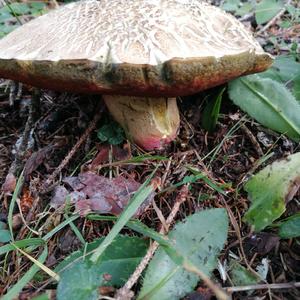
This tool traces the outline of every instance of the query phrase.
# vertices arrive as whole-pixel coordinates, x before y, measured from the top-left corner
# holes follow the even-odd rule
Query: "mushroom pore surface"
[[[271,65],[272,59],[237,19],[218,8],[196,0],[92,0],[71,3],[27,23],[0,40],[0,77],[21,81],[42,88],[83,93],[95,93],[120,96],[104,96],[105,101],[112,114],[128,132],[132,139],[148,150],[160,147],[175,137],[179,124],[179,117],[175,99],[165,100],[165,97],[173,97],[192,94],[219,85],[239,76],[262,71]],[[131,118],[127,115],[133,115],[139,128],[134,128],[134,122],[128,123]],[[124,105],[124,100],[129,101],[128,106]],[[143,139],[140,132],[144,132]]]

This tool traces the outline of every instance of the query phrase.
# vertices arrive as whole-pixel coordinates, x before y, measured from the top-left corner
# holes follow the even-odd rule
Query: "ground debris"
[[[75,177],[66,177],[63,181],[71,190],[70,192],[62,185],[56,187],[54,194],[50,203],[52,207],[58,208],[63,205],[68,197],[70,202],[75,204],[76,209],[83,217],[90,212],[110,213],[114,215],[119,215],[123,210],[133,195],[139,188],[142,185],[130,177],[127,178],[120,176],[111,179],[89,172],[84,172]],[[151,202],[154,196],[153,192],[146,200],[142,206],[135,215],[140,215]]]

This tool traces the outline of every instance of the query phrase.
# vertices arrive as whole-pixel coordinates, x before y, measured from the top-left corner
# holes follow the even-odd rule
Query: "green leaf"
[[[34,300],[50,300],[50,299],[47,293],[46,293],[39,295],[31,299]]]
[[[290,56],[280,56],[275,59],[274,64],[273,64],[271,69],[272,69],[276,70],[282,81],[282,82],[286,82],[291,81],[300,76],[300,63],[296,61],[294,57]]]
[[[12,12],[13,15],[22,15],[29,14],[30,12],[30,8],[29,4],[25,3],[24,3],[14,2],[16,3],[12,3],[8,5],[7,6],[7,10]]]
[[[300,105],[286,87],[279,83],[269,78],[262,78],[257,75],[251,75],[231,81],[229,84],[229,98],[244,111],[263,125],[278,132],[285,134],[296,141],[300,140]]]
[[[99,274],[109,274],[111,279],[106,283],[109,285],[118,287],[122,286],[133,272],[142,258],[143,258],[146,253],[149,243],[145,240],[137,237],[121,236],[117,236],[112,244],[108,246],[105,252],[104,252],[100,261],[95,263],[94,266]],[[91,254],[86,255],[84,254],[89,253],[94,250],[103,242],[104,238],[100,238],[91,243],[88,244],[84,249],[74,252],[69,256],[55,268],[55,273],[63,273],[67,269],[72,267],[79,262],[90,258]]]
[[[261,0],[256,6],[255,15],[257,24],[263,24],[267,22],[272,19],[275,15],[279,13],[280,10],[284,7],[284,3],[282,1],[278,0]]]
[[[222,5],[222,9],[226,10],[227,11],[233,11],[233,12],[237,10],[240,4],[240,0],[225,0]]]
[[[300,102],[300,75],[294,80],[293,85],[293,93],[297,101]]]
[[[0,230],[5,229],[6,229],[7,226],[6,223],[5,223],[1,221],[0,222]]]
[[[3,9],[4,8],[0,9],[0,22],[3,22],[13,17],[11,15],[9,12],[3,10]],[[1,23],[0,25],[2,25]]]
[[[6,243],[10,241],[11,240],[11,236],[9,230],[4,229],[0,229],[0,243]]]
[[[98,273],[97,268],[92,264],[85,260],[80,260],[82,261],[77,262],[63,272],[57,288],[57,300],[63,300],[67,299],[78,300],[97,300],[99,297],[98,287],[101,286],[104,279],[103,274]]]
[[[290,55],[288,56],[279,56],[275,59],[273,64],[271,68],[266,71],[259,74],[259,77],[268,78],[275,80],[289,87],[295,97],[297,101],[300,101],[300,63],[296,61],[294,57]]]
[[[98,131],[97,133],[97,137],[103,142],[108,142],[109,144],[116,145],[122,143],[124,140],[124,132],[122,128],[117,124],[115,122],[111,122],[113,123],[106,124],[101,127]]]
[[[235,15],[239,16],[243,16],[251,12],[254,8],[254,4],[250,2],[251,3],[247,2],[246,2],[244,3],[236,10]]]
[[[46,3],[44,2],[30,2],[30,5],[32,9],[40,11],[46,8]]]
[[[253,226],[255,231],[260,231],[269,225],[283,214],[286,208],[286,203],[291,200],[298,189],[300,181],[300,152],[298,152],[287,157],[287,158],[277,161],[266,167],[254,176],[246,183],[245,188],[251,201],[251,205],[243,219]]]
[[[258,283],[261,279],[258,277],[234,260],[231,260],[229,266],[229,271],[230,277],[234,285],[235,286],[239,286],[250,285]]]
[[[193,290],[198,281],[198,276],[185,270],[181,264],[183,257],[206,274],[209,275],[216,265],[216,259],[224,245],[227,236],[228,220],[225,209],[212,209],[196,213],[175,225],[174,229],[168,234],[168,241],[173,244],[174,250],[172,256],[176,256],[176,252],[178,252],[177,258],[170,258],[170,253],[166,254],[163,248],[160,247],[154,256],[146,271],[142,289],[138,299],[149,299],[153,300],[157,299],[161,300],[168,299],[180,299]]]
[[[285,21],[281,21],[279,24],[280,27],[282,28],[287,29],[293,26],[292,22],[288,20],[283,20]]]
[[[215,129],[218,119],[221,106],[222,98],[224,92],[226,88],[222,88],[222,89],[214,99],[208,99],[208,102],[205,107],[203,112],[202,123],[203,128],[207,130],[211,134]]]
[[[300,213],[298,213],[288,218],[282,222],[279,226],[279,236],[282,238],[290,238],[299,237],[300,235]]]

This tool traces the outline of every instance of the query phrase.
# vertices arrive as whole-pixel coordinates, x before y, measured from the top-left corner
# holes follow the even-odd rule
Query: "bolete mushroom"
[[[110,112],[137,144],[148,150],[159,148],[176,137],[180,119],[175,97],[193,94],[205,89],[219,85],[239,76],[265,70],[272,62],[271,56],[263,51],[260,45],[237,19],[218,8],[197,0],[91,0],[71,3],[27,23],[0,40],[0,77],[16,80],[35,86],[49,89],[82,93],[95,93],[104,94],[103,98]]]

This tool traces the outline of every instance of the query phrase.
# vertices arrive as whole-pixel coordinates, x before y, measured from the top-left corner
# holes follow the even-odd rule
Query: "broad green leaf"
[[[3,7],[2,10],[2,11],[11,13],[13,15],[22,15],[29,14],[30,12],[30,8],[29,4],[25,3],[13,2],[15,3],[12,3]]]
[[[3,22],[13,17],[11,15],[9,12],[5,11],[2,11],[4,10],[0,9],[0,22]],[[1,24],[0,24],[1,26],[3,25]]]
[[[292,26],[293,26],[292,22],[288,20],[283,20],[285,21],[281,21],[278,25],[282,28],[287,29],[291,27]]]
[[[42,10],[46,8],[46,3],[44,2],[30,2],[30,5],[33,10]]]
[[[222,3],[222,8],[227,11],[231,11],[235,12],[238,8],[240,4],[240,0],[224,0],[223,5]]]
[[[234,286],[239,286],[250,285],[258,283],[260,280],[260,278],[251,272],[234,260],[231,260],[229,266],[229,272],[232,283],[233,281]]]
[[[221,106],[222,98],[225,88],[222,88],[222,89],[214,99],[208,99],[208,103],[206,105],[203,112],[202,123],[203,128],[207,130],[210,134],[211,133],[213,132],[216,126],[218,119]]]
[[[269,21],[270,20],[284,7],[284,3],[280,0],[261,0],[256,6],[255,15],[257,24],[263,24]]]
[[[5,223],[1,221],[0,222],[0,230],[6,229],[7,226],[6,223]]]
[[[38,12],[41,11],[46,8],[46,4],[45,2],[37,1],[36,2],[26,3],[15,2],[5,6],[0,9],[0,14],[6,13],[11,15],[12,16],[19,15],[17,16],[24,15],[33,14]]]
[[[236,10],[235,15],[239,16],[243,16],[251,12],[254,8],[254,4],[250,2],[246,2],[244,3]]]
[[[258,77],[269,78],[275,80],[287,86],[291,90],[297,101],[300,101],[300,63],[295,60],[295,57],[288,55],[290,56],[279,56],[275,59],[273,64],[271,68],[266,71],[259,74]]]
[[[293,85],[293,93],[297,101],[300,102],[300,75],[294,80]]]
[[[299,76],[300,76],[300,63],[296,61],[294,57],[290,56],[278,56],[274,61],[274,62],[271,68],[265,72],[259,74],[260,76],[264,74],[268,74],[268,71],[271,70],[277,73],[279,77],[284,83],[293,80]]]
[[[279,160],[266,167],[255,175],[246,183],[245,188],[251,201],[251,205],[243,219],[253,226],[255,231],[259,231],[262,230],[283,214],[286,208],[286,203],[291,200],[298,189],[300,181],[300,152],[288,156],[286,159]]]
[[[46,293],[39,295],[31,299],[34,300],[50,300],[50,299],[47,293]]]
[[[138,264],[145,254],[149,245],[147,241],[141,238],[125,236],[117,236],[114,241],[106,250],[103,254],[100,262],[95,263],[94,265],[99,274],[109,274],[110,280],[106,283],[111,286],[115,286],[119,287],[123,285],[136,268]],[[101,238],[89,244],[83,249],[74,252],[69,256],[55,268],[55,272],[59,273],[63,273],[65,269],[71,268],[78,262],[89,259],[92,254],[84,255],[85,253],[89,253],[94,250],[103,242],[104,238]]]
[[[290,238],[299,237],[300,235],[300,213],[298,213],[294,215],[283,221],[279,226],[279,236],[282,238]]]
[[[229,98],[244,111],[263,125],[278,132],[285,134],[296,141],[299,141],[300,137],[300,105],[286,87],[279,83],[269,78],[262,78],[257,75],[251,75],[239,78],[230,82],[229,85]]]
[[[142,289],[138,299],[149,299],[153,300],[157,299],[161,300],[168,299],[180,299],[193,290],[199,279],[196,275],[186,271],[182,266],[178,265],[181,257],[187,258],[193,265],[208,275],[216,267],[216,260],[222,248],[227,237],[228,221],[225,209],[212,209],[199,212],[186,218],[185,220],[176,224],[174,228],[168,235],[168,241],[173,244],[174,254],[179,253],[178,262],[175,263],[174,257],[171,258],[162,248],[159,248],[149,265],[146,271]]]
[[[58,285],[56,294],[57,300],[63,300],[67,299],[78,300],[98,300],[99,296],[98,288],[103,284],[104,279],[103,274],[99,273],[96,267],[93,266],[90,262],[85,260],[82,260],[72,265],[72,267],[68,268],[61,274],[61,278]]]
[[[10,241],[11,240],[11,236],[9,230],[5,229],[0,229],[0,243],[6,243]]]

